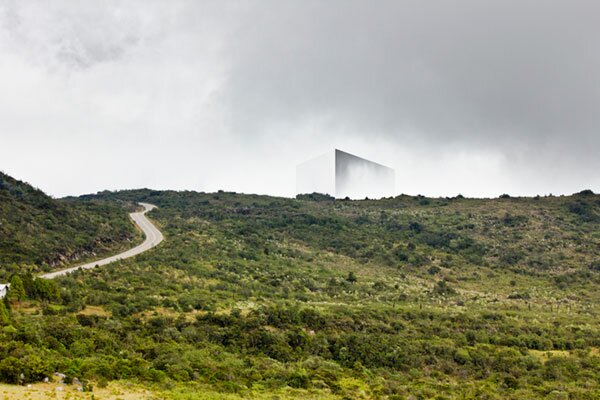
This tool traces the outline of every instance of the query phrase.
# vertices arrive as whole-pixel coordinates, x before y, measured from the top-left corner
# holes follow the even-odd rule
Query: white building
[[[8,291],[10,284],[0,284],[0,299],[5,297],[8,292]]]
[[[385,166],[336,149],[330,152],[305,162],[297,166],[297,194],[316,193],[328,194],[338,198],[364,199],[366,197],[373,199],[391,196],[395,195],[395,171]]]

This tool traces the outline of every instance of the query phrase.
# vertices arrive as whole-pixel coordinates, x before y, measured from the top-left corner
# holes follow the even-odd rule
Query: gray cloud
[[[87,2],[81,3],[48,2],[42,3],[27,3],[7,1],[2,8],[2,24],[5,28],[9,38],[26,59],[39,62],[50,68],[88,68],[98,63],[117,60],[123,56],[126,51],[138,43],[141,26],[139,16],[130,14],[113,3],[113,7],[99,8]]]
[[[325,115],[353,126],[358,131],[370,130],[394,137],[402,137],[410,132],[445,141],[473,139],[475,143],[488,142],[496,144],[515,140],[535,143],[542,137],[559,137],[574,132],[584,138],[595,136],[598,126],[597,107],[600,102],[600,91],[597,71],[600,66],[600,32],[596,17],[600,11],[599,3],[505,1],[496,3],[471,1],[425,3],[417,1],[374,2],[367,7],[364,2],[276,2],[250,9],[229,48],[233,66],[225,91],[229,104],[248,122],[255,123],[258,129],[274,120],[296,121],[315,115]]]
[[[600,29],[597,23],[600,4],[594,1],[482,1],[443,2],[403,1],[338,1],[168,2],[103,2],[75,5],[71,2],[7,2],[0,6],[0,138],[6,153],[0,166],[59,195],[119,187],[148,186],[214,190],[218,188],[293,195],[294,164],[336,146],[398,168],[398,191],[407,193],[493,195],[505,192],[529,194],[570,192],[587,187],[600,191],[598,147],[600,143]],[[132,169],[148,155],[158,158],[161,165]],[[138,151],[130,151],[132,144],[145,140]],[[70,159],[82,164],[75,174]]]

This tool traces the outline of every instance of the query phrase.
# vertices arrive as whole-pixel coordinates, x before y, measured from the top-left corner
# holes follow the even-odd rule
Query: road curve
[[[105,265],[118,260],[132,257],[148,250],[157,245],[163,240],[163,236],[153,223],[148,220],[145,213],[157,207],[148,203],[138,203],[144,207],[144,211],[131,213],[130,214],[131,219],[141,228],[146,237],[145,241],[141,244],[131,249],[116,255],[104,259],[73,267],[40,275],[39,278],[51,279],[69,274],[74,271],[90,269],[95,267]]]

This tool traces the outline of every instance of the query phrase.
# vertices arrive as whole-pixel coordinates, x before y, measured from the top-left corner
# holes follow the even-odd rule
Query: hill
[[[60,299],[43,304],[33,298],[12,306],[9,329],[3,329],[0,359],[19,365],[18,373],[5,361],[0,361],[0,380],[6,382],[35,381],[57,370],[102,386],[113,380],[139,381],[164,398],[253,398],[504,399],[597,399],[600,395],[600,197],[587,191],[571,196],[556,197],[477,199],[404,196],[380,200],[347,201],[304,195],[301,200],[221,192],[211,193],[138,190],[84,196],[73,202],[149,202],[160,206],[149,214],[165,234],[165,241],[149,252],[113,265],[60,278]]]
[[[122,208],[113,202],[87,201],[68,199],[54,199],[28,184],[0,172],[0,281],[5,281],[10,274],[20,271],[25,265],[34,272],[42,270],[47,271],[83,259],[109,253],[131,245],[128,241],[137,240],[139,236]]]

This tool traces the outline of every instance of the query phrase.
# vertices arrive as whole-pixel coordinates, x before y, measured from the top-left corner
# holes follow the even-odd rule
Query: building
[[[10,284],[0,284],[0,299],[5,297],[7,295],[9,288]]]
[[[298,165],[297,170],[297,194],[316,193],[328,194],[338,198],[363,199],[367,197],[373,199],[392,196],[395,194],[395,173],[393,169],[337,149]]]

